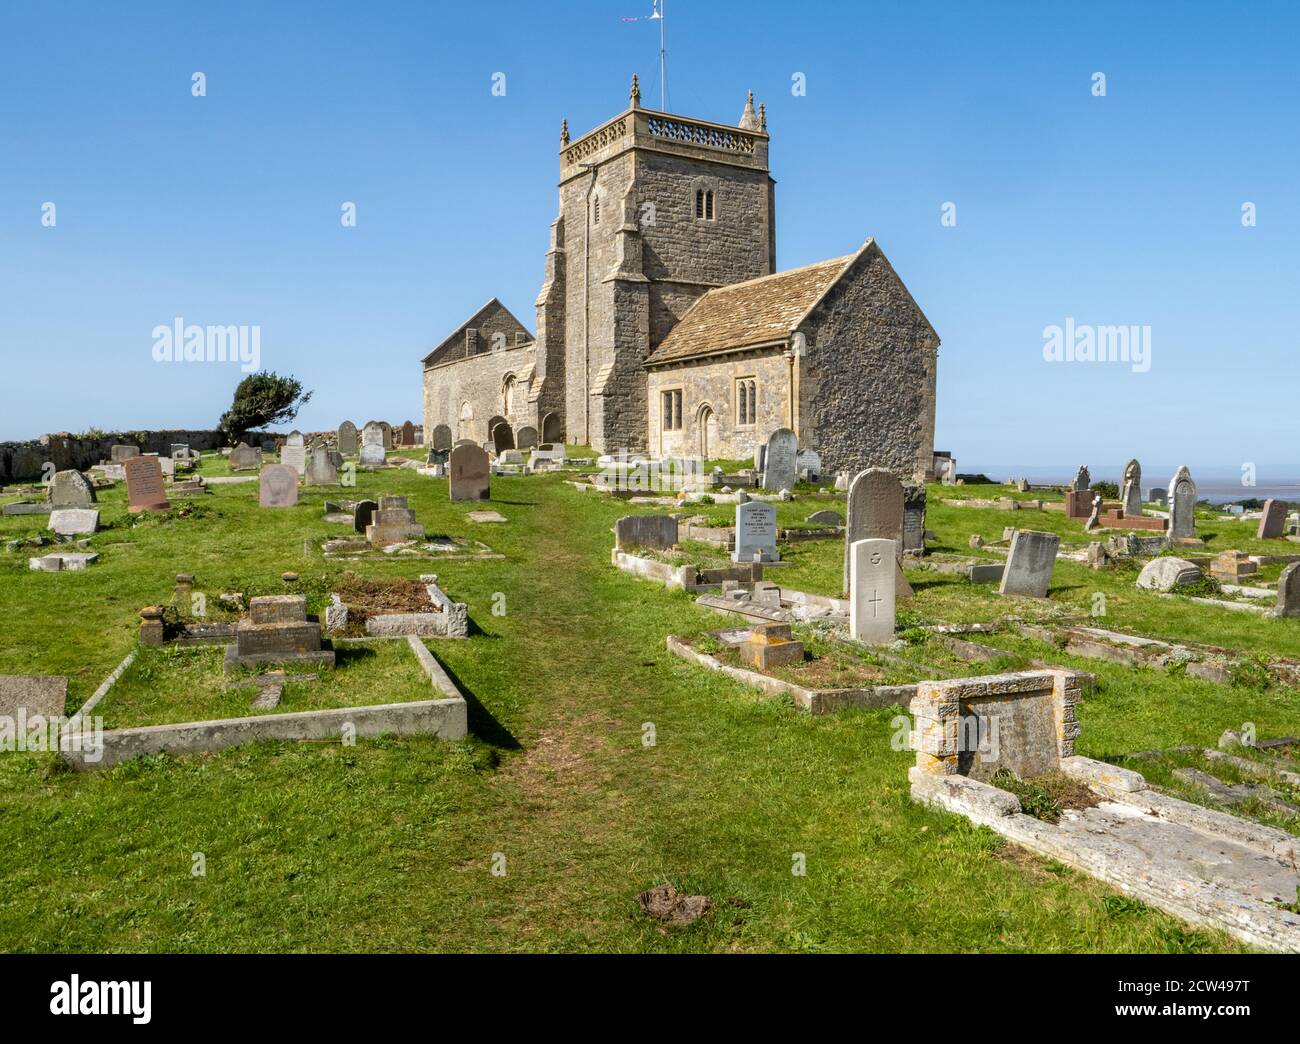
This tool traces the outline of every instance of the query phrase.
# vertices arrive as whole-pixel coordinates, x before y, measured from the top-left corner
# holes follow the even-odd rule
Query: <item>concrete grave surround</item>
[[[459,445],[452,449],[449,459],[449,493],[451,501],[476,500],[485,500],[490,498],[490,463],[487,452],[477,445]]]
[[[49,515],[49,528],[57,534],[64,537],[94,533],[98,529],[99,517],[99,510],[84,508],[57,508]]]
[[[1275,615],[1282,617],[1300,617],[1300,562],[1289,564],[1283,571],[1279,581],[1277,603]]]
[[[93,484],[80,472],[73,469],[55,472],[49,488],[49,502],[53,508],[66,507],[88,507],[96,502],[97,498]]]
[[[1197,489],[1187,466],[1180,466],[1171,480],[1168,489],[1168,501],[1170,509],[1170,523],[1168,534],[1171,538],[1191,538],[1195,536],[1195,508],[1197,497]]]
[[[156,456],[138,456],[125,460],[124,465],[128,494],[128,511],[132,514],[149,511],[169,511],[170,504],[166,496],[164,478],[160,458]]]
[[[1297,838],[1292,834],[1153,791],[1141,774],[1073,754],[1080,729],[1076,712],[1082,690],[1080,675],[1054,670],[919,683],[911,705],[916,763],[909,771],[912,799],[968,818],[1039,855],[1061,862],[1192,923],[1220,928],[1255,947],[1284,952],[1300,952],[1300,915],[1278,908],[1292,897],[1300,880],[1296,867]],[[1000,768],[1029,779],[1054,771],[1069,776],[1102,800],[1093,807],[1064,808],[1055,824],[1025,814],[1016,795],[985,783]]]
[[[775,506],[760,502],[737,503],[735,514],[735,548],[731,557],[733,562],[746,563],[757,561],[768,562],[780,561],[776,547],[777,531]]]
[[[787,428],[779,428],[771,433],[767,442],[764,459],[762,487],[765,491],[774,492],[793,488],[797,481],[798,438],[794,432]]]
[[[306,616],[306,599],[304,595],[284,594],[250,598],[248,615],[239,620],[235,628],[236,642],[226,649],[225,669],[229,674],[234,668],[269,663],[311,663],[332,668],[335,662],[334,651],[322,648],[320,623]]]
[[[339,485],[338,469],[334,457],[334,451],[322,446],[311,449],[307,469],[307,478],[309,483],[313,485]]]
[[[344,456],[355,456],[358,452],[359,445],[357,428],[352,422],[345,420],[337,429],[336,437],[338,452]]]
[[[868,468],[858,473],[851,482],[848,489],[843,576],[844,591],[849,590],[849,549],[853,543],[863,539],[891,539],[901,551],[903,545],[904,511],[904,496],[902,484],[892,472],[883,468]]]
[[[615,525],[615,545],[616,549],[641,548],[652,550],[666,550],[676,545],[678,541],[678,520],[672,516],[652,515],[633,515],[618,519]]]
[[[1123,513],[1127,517],[1136,517],[1142,515],[1141,485],[1142,477],[1140,463],[1135,459],[1131,459],[1125,467],[1121,490],[1121,501]]]
[[[262,464],[262,450],[257,447],[252,447],[242,442],[231,451],[228,462],[231,472],[260,470]]]
[[[850,636],[857,641],[875,645],[886,644],[893,641],[896,615],[895,576],[897,568],[897,546],[894,541],[883,539],[865,539],[854,542],[849,548],[850,558]]]
[[[296,469],[290,465],[279,463],[263,466],[259,478],[259,506],[265,508],[285,508],[297,506],[299,491],[299,475]]]
[[[1271,498],[1265,501],[1262,514],[1257,532],[1257,539],[1278,539],[1284,537],[1288,506],[1287,502]]]
[[[1014,536],[999,590],[1001,595],[1018,595],[1042,598],[1046,597],[1060,542],[1059,534],[1029,530],[1017,530]]]

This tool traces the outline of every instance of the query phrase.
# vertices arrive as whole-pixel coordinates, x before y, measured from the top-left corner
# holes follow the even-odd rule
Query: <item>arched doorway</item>
[[[700,407],[697,417],[698,441],[698,452],[701,460],[709,460],[718,450],[718,428],[716,415],[710,404],[705,403]]]
[[[467,439],[472,437],[472,430],[474,414],[472,406],[468,401],[464,401],[460,409],[457,433],[458,439]]]

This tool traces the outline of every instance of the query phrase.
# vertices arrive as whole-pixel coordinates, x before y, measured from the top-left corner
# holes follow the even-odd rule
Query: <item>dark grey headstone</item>
[[[1195,536],[1195,506],[1197,498],[1196,486],[1187,467],[1182,465],[1176,472],[1169,485],[1168,494],[1170,514],[1169,537],[1174,538],[1190,538]]]
[[[634,547],[656,550],[666,550],[676,545],[678,540],[678,520],[670,516],[654,515],[636,515],[619,518],[615,525],[615,546],[620,549]]]
[[[843,569],[843,589],[847,592],[849,584],[849,548],[855,541],[866,539],[886,539],[895,541],[900,549],[903,545],[904,498],[902,484],[892,472],[883,468],[868,468],[858,473],[851,482],[848,490]]]
[[[453,443],[451,430],[448,425],[442,424],[434,427],[431,442],[432,449],[443,450],[451,450]]]
[[[766,491],[775,492],[785,489],[792,489],[797,481],[797,470],[798,440],[794,432],[787,428],[779,428],[772,433],[768,440],[764,459],[762,488]]]
[[[233,449],[229,457],[229,467],[232,472],[260,470],[262,462],[262,452],[260,448],[250,446],[241,442],[237,447]]]
[[[1283,570],[1279,581],[1276,614],[1283,617],[1300,617],[1300,563],[1292,563]]]
[[[530,449],[534,448],[538,443],[538,433],[536,428],[530,426],[526,426],[519,429],[516,435],[516,447],[521,450]]]
[[[372,524],[375,513],[378,509],[378,503],[373,500],[362,500],[355,504],[353,512],[353,522],[355,531],[364,534],[368,526]]]
[[[474,444],[456,446],[449,456],[449,488],[451,500],[485,500],[490,498],[490,464],[487,452]]]
[[[1139,517],[1142,513],[1141,486],[1142,477],[1140,464],[1135,458],[1128,462],[1125,468],[1121,491],[1122,507],[1125,517]]]
[[[844,517],[837,512],[832,510],[820,510],[808,516],[805,521],[813,524],[823,526],[839,526],[844,524]]]
[[[344,456],[353,456],[357,454],[359,446],[357,427],[351,422],[345,420],[337,430],[337,451]]]

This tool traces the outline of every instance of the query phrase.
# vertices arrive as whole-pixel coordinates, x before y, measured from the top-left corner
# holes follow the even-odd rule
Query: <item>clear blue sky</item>
[[[300,377],[316,394],[297,424],[314,430],[375,417],[420,420],[420,356],[485,300],[496,294],[530,326],[556,194],[559,121],[580,134],[625,107],[630,74],[640,73],[647,105],[658,102],[657,35],[648,0],[549,3],[37,4],[6,0],[0,14],[0,440],[68,429],[213,425],[239,376],[234,367],[155,364],[152,328],[173,322],[261,325],[264,366]],[[798,3],[668,0],[670,110],[735,123],[749,87],[767,104],[778,193],[778,267],[786,268],[845,253],[875,235],[942,337],[937,443],[968,463],[1151,460],[1288,468],[1296,440],[1300,136],[1300,5],[1194,3]],[[1083,325],[1149,324],[1153,335],[1150,373],[1119,365],[1045,363],[1042,329],[1070,318]],[[340,226],[342,202],[356,202],[357,227]],[[206,98],[191,96],[192,72],[206,73]],[[940,225],[943,203],[957,204],[957,227]],[[57,226],[41,227],[41,205],[56,203]],[[1242,227],[1241,205],[1257,205],[1257,227]],[[506,96],[491,95],[493,73],[506,73]],[[807,96],[792,95],[792,74],[806,74]],[[1106,97],[1091,93],[1096,71],[1106,73]]]

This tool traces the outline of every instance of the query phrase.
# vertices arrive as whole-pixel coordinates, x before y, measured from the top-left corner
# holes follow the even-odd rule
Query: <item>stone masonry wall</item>
[[[807,357],[800,361],[799,444],[819,449],[825,471],[856,471],[869,466],[887,467],[903,478],[925,479],[932,470],[938,338],[879,248],[873,244],[800,328],[808,339]]]
[[[225,444],[221,433],[214,430],[169,430],[115,432],[91,439],[74,438],[69,435],[48,435],[32,440],[0,443],[0,482],[21,482],[41,479],[46,462],[52,463],[56,470],[84,470],[109,458],[112,446],[116,444],[138,445],[142,452],[170,455],[172,444],[187,444],[196,452],[217,450]],[[274,437],[260,432],[245,436],[251,446]]]
[[[782,349],[769,349],[762,352],[744,353],[651,370],[649,377],[649,449],[650,454],[694,456],[701,453],[701,411],[706,405],[712,408],[716,428],[710,437],[706,455],[712,459],[750,459],[772,431],[789,423],[789,363]],[[753,377],[757,386],[757,422],[743,427],[737,424],[736,379]],[[677,388],[683,390],[683,425],[681,431],[662,430],[662,392]]]
[[[505,414],[502,398],[503,382],[508,374],[520,375],[533,363],[534,347],[530,345],[495,352],[488,352],[424,370],[424,431],[430,434],[438,424],[448,424],[455,439],[469,438],[481,444],[488,440],[487,422],[495,416],[504,415],[516,432],[522,425],[540,426],[528,401],[527,389],[521,385],[515,386],[511,413]],[[467,400],[473,411],[472,422],[463,428],[461,424],[461,406]]]

